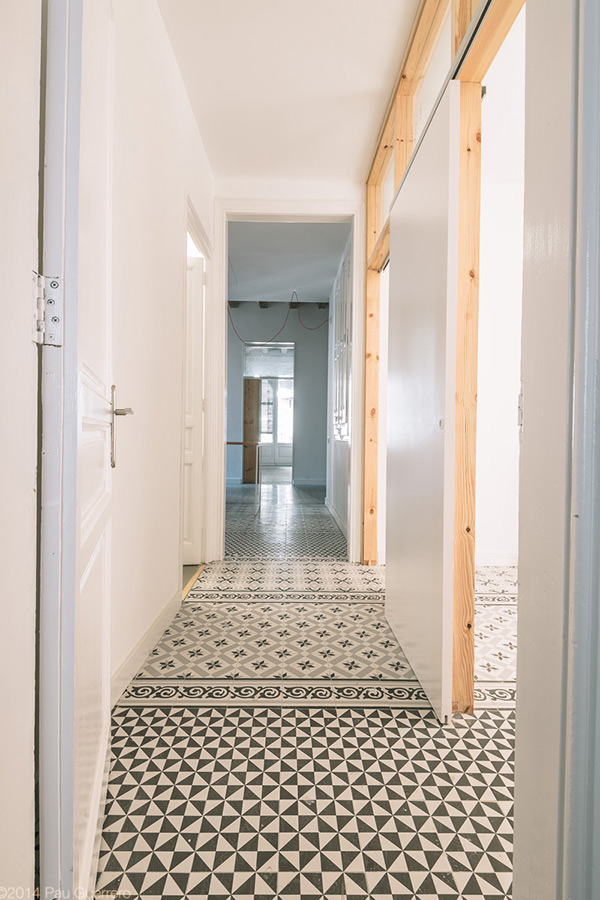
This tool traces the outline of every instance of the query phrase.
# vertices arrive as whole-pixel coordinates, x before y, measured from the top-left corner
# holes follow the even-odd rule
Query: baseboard
[[[242,484],[243,482],[241,478],[228,478],[230,477],[226,478],[226,485],[231,486],[237,486]]]
[[[182,601],[181,591],[179,589],[159,616],[155,620],[119,668],[111,678],[111,689],[110,704],[112,709],[128,685],[142,666],[146,658],[154,647],[181,605]]]
[[[518,553],[501,553],[497,554],[484,552],[480,554],[476,553],[475,560],[475,567],[498,566],[512,567],[518,565]]]
[[[300,478],[294,477],[293,480],[293,484],[297,486],[310,486],[321,487],[325,488],[326,486],[322,479],[313,480],[315,479]]]
[[[325,500],[325,505],[328,510],[333,517],[336,523],[344,535],[347,540],[348,537],[348,532],[347,525],[343,521],[339,515],[337,511],[331,502],[327,497]]]

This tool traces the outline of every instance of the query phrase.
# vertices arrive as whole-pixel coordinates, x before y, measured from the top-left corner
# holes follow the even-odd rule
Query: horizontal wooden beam
[[[462,41],[468,29],[475,10],[476,5],[475,0],[451,0],[452,36],[452,58],[454,59]]]
[[[406,170],[414,148],[415,117],[414,112],[414,96],[405,94],[399,94],[396,99],[395,123],[396,131],[395,168],[394,183],[395,191],[399,187]]]
[[[447,10],[450,0],[422,0],[404,58],[397,77],[377,141],[375,151],[367,180],[368,184],[380,183],[385,175],[390,159],[390,147],[393,154],[395,135],[395,102],[399,93],[414,93],[428,63]]]
[[[390,241],[390,219],[389,215],[378,237],[377,241],[369,258],[367,268],[372,271],[381,272],[389,255]]]
[[[378,185],[382,184],[394,154],[394,143],[395,137],[394,118],[389,116],[384,125],[384,129],[373,161],[368,181],[369,184]]]
[[[459,70],[457,77],[461,82],[481,82],[512,27],[524,4],[525,0],[494,0],[487,12],[470,46],[467,54]]]
[[[430,60],[436,42],[448,10],[450,0],[427,0],[422,5],[420,17],[404,70],[401,75],[399,89],[404,93],[414,94]]]

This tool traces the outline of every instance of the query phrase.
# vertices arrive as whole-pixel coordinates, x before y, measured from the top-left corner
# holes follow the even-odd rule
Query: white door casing
[[[363,246],[365,238],[365,199],[352,191],[352,196],[344,199],[307,199],[302,195],[289,199],[245,197],[216,199],[215,204],[215,275],[207,304],[206,329],[212,340],[206,344],[206,479],[207,506],[212,513],[206,520],[206,560],[222,559],[224,552],[225,505],[226,380],[227,294],[228,265],[227,256],[227,229],[229,221],[350,222],[352,227],[352,246]],[[350,404],[351,438],[349,442],[349,481],[350,507],[348,519],[348,550],[350,562],[358,562],[361,558],[362,513],[362,468],[363,380],[359,377],[352,380]],[[361,373],[363,362],[365,254],[352,253],[352,371]]]
[[[202,529],[203,521],[203,492],[202,488],[203,468],[203,389],[204,299],[206,262],[204,257],[187,259],[186,276],[184,350],[184,449],[182,522],[183,565],[199,564],[203,557]]]
[[[456,374],[456,347],[458,196],[458,129],[460,110],[460,88],[457,82],[450,82],[391,210],[391,260],[389,323],[387,498],[386,615],[441,722],[452,717],[452,658],[454,506],[454,413]]]
[[[75,647],[75,884],[83,889],[93,889],[96,865],[98,820],[103,804],[103,779],[109,742],[110,714],[110,619],[112,480],[110,437],[110,419],[112,368],[111,262],[112,252],[112,172],[113,30],[109,0],[84,5],[83,32],[79,215],[78,341],[79,419],[77,458],[77,583]],[[116,418],[115,430],[134,427],[135,420]]]
[[[99,817],[102,813],[109,730],[109,639],[111,524],[110,425],[111,346],[111,144],[113,32],[108,0],[85,6],[74,0],[49,5],[47,55],[47,101],[45,127],[44,271],[63,277],[64,331],[58,346],[44,346],[41,389],[43,421],[40,604],[40,886],[43,896],[73,896],[73,890],[93,891]],[[50,322],[58,331],[60,324],[50,314]]]

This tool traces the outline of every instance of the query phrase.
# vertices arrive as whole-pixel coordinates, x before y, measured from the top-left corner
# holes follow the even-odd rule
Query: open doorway
[[[339,223],[230,222],[228,228],[228,321],[226,557],[238,557],[259,548],[266,556],[280,558],[309,552],[320,557],[330,552],[337,558],[347,559],[349,456],[339,452],[339,443],[349,450],[347,392],[341,389],[342,370],[349,377],[350,331],[349,308],[342,310],[340,295],[349,300],[350,224]],[[307,505],[315,507],[315,516],[328,532],[320,547],[308,535]],[[330,480],[333,472],[343,504],[333,513],[330,507]],[[338,333],[345,338],[343,347],[337,339]]]
[[[525,108],[525,12],[523,8],[483,80],[482,125],[480,261],[478,344],[475,581],[475,705],[490,704],[505,696],[514,699],[516,684],[518,569],[521,344],[523,248]]]
[[[199,241],[188,232],[186,236],[186,269],[184,315],[182,447],[183,458],[182,473],[181,533],[182,557],[182,590],[184,597],[197,578],[203,559],[203,429],[205,302],[207,258],[198,245]]]

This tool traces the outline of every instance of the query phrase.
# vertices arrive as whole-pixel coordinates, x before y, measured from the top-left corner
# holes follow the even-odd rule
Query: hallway
[[[275,504],[264,495],[260,521],[251,524],[252,491],[241,488],[228,491],[228,559],[208,565],[169,628],[113,711],[111,768],[96,891],[134,897],[315,898],[508,897],[511,883],[514,663],[509,657],[516,597],[512,571],[487,571],[478,576],[478,639],[483,649],[477,661],[479,715],[456,717],[451,726],[441,727],[431,712],[406,659],[384,618],[383,570],[352,565],[342,560],[342,547],[318,491],[274,485],[268,489],[287,490]],[[283,536],[272,554],[251,556],[251,547],[268,539],[260,530],[270,525]],[[329,556],[310,556],[320,539]],[[242,533],[252,530],[252,541],[243,543]]]

